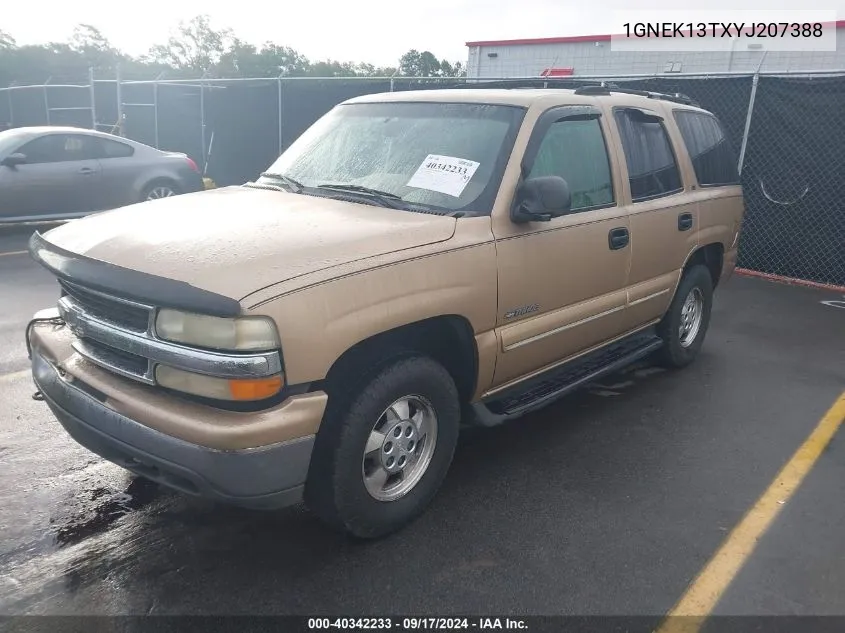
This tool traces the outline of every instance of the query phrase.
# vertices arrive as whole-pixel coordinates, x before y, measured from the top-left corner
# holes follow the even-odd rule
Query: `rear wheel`
[[[681,368],[691,363],[699,353],[709,326],[713,295],[713,284],[710,272],[706,266],[696,265],[688,270],[682,278],[674,298],[666,314],[658,327],[658,333],[664,344],[658,353],[658,357],[662,365],[674,368]]]
[[[142,195],[142,201],[149,201],[178,195],[179,191],[173,182],[166,181],[156,181],[146,187]]]
[[[423,513],[438,490],[450,466],[457,441],[460,416],[458,391],[450,375],[440,364],[425,356],[409,355],[394,360],[365,376],[351,392],[330,394],[330,404],[317,438],[305,494],[305,502],[313,512],[330,525],[359,538],[377,538],[402,528]]]

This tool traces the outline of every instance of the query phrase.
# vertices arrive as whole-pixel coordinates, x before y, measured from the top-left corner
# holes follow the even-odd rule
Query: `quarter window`
[[[629,110],[617,110],[615,115],[628,170],[632,201],[636,202],[663,196],[678,192],[683,186],[679,168],[666,129],[660,120]]]
[[[598,118],[588,120],[561,120],[552,124],[542,141],[532,167],[529,177],[549,176],[559,176],[566,180],[570,188],[572,199],[571,209],[574,211],[606,206],[614,204],[614,193],[612,184],[610,164],[602,130]]]
[[[134,151],[132,147],[123,143],[102,138],[98,138],[96,141],[100,149],[101,156],[105,158],[114,158],[129,157],[133,155]]]
[[[686,146],[690,154],[697,180],[701,186],[714,186],[738,184],[740,180],[738,174],[736,157],[717,119],[710,115],[689,111],[675,111],[675,118]]]

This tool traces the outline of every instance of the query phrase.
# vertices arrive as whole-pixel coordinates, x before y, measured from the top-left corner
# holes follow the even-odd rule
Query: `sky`
[[[153,44],[165,41],[181,20],[188,20],[198,14],[208,14],[215,28],[230,27],[239,38],[258,45],[268,40],[294,48],[313,60],[363,61],[379,65],[394,65],[407,49],[430,50],[439,58],[464,62],[467,57],[466,41],[583,35],[622,32],[619,13],[630,0],[450,0],[446,2],[413,2],[398,0],[315,0],[276,2],[253,0],[145,0],[131,8],[103,0],[80,0],[49,5],[50,20],[43,20],[44,7],[38,3],[3,1],[0,28],[13,36],[20,45],[67,40],[76,24],[85,23],[95,26],[118,48],[132,55],[144,54]],[[760,9],[762,21],[766,11],[797,8],[835,11],[840,19],[845,17],[845,0],[798,2],[794,0],[707,0],[651,0],[648,5],[654,12],[652,20],[662,20],[660,9],[691,10],[705,8],[712,14],[723,9]]]

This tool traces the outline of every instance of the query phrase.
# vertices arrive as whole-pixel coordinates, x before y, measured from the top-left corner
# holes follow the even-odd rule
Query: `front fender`
[[[497,280],[495,244],[488,242],[371,269],[291,292],[264,304],[255,312],[271,316],[279,327],[287,384],[300,384],[324,379],[335,361],[347,350],[366,339],[412,323],[443,315],[458,315],[467,319],[476,335],[494,329],[497,304]]]

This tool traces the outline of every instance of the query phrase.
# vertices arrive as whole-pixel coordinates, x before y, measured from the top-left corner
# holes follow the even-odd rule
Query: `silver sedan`
[[[0,132],[0,223],[40,220],[57,220],[73,218],[138,202],[203,190],[204,186],[202,175],[195,162],[184,153],[162,151],[138,142],[106,133],[79,128],[49,126],[16,128]]]

